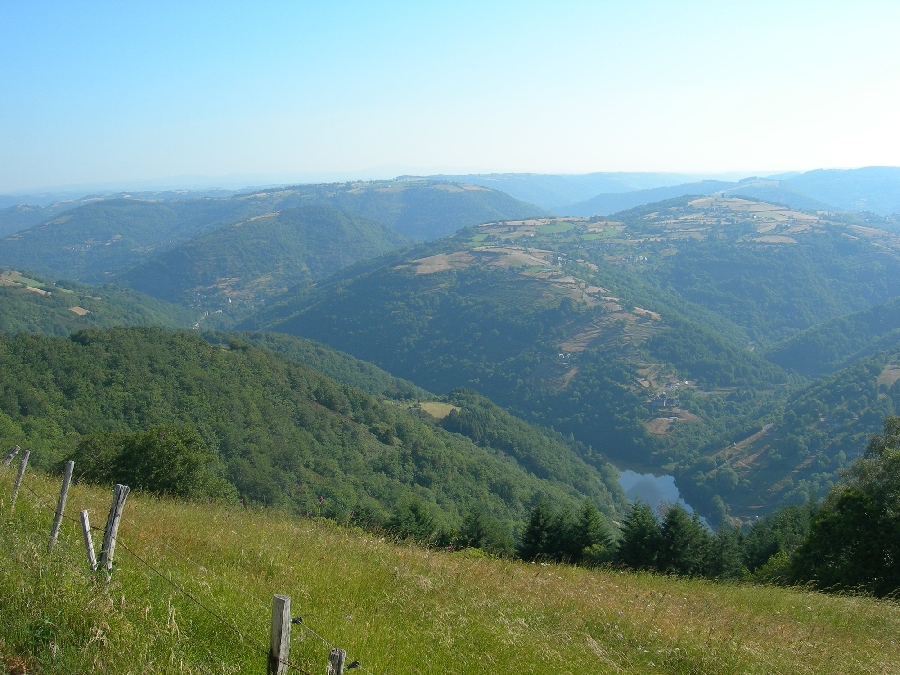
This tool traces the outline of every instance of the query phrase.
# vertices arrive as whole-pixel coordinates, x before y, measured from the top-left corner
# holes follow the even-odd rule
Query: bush
[[[75,477],[94,483],[123,483],[135,489],[162,495],[194,499],[210,498],[221,499],[237,499],[237,491],[224,477],[217,457],[207,446],[196,429],[190,426],[160,425],[140,433],[96,432],[83,438],[70,458],[75,461]]]

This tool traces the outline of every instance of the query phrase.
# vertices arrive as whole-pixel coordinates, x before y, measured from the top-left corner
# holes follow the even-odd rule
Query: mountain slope
[[[451,234],[463,227],[495,219],[505,219],[543,214],[540,208],[514,199],[504,193],[475,186],[435,181],[375,181],[365,182],[294,186],[219,198],[166,199],[162,201],[129,199],[102,199],[70,209],[50,220],[0,239],[0,264],[90,283],[104,281],[142,263],[183,242],[221,227],[273,212],[313,205],[332,207],[345,212],[367,216],[411,239],[424,240]]]
[[[601,193],[613,193],[630,192],[695,181],[701,177],[684,174],[631,172],[598,172],[586,174],[545,174],[511,173],[450,175],[436,175],[425,177],[429,179],[466,183],[502,191],[518,199],[540,206],[553,212],[569,213],[561,208],[566,205],[585,200]],[[417,177],[400,177],[412,179]]]
[[[403,245],[407,241],[387,226],[368,218],[342,212],[330,206],[303,206],[251,217],[247,220],[224,226],[179,245],[125,273],[119,279],[126,284],[144,293],[172,302],[234,312],[244,307],[261,304],[276,293],[322,278],[361,259],[373,257]]]
[[[588,200],[557,209],[558,212],[578,216],[610,215],[640,206],[687,195],[715,195],[719,197],[746,197],[767,202],[786,205],[792,208],[810,210],[835,208],[825,202],[805,194],[786,181],[750,178],[737,182],[731,182],[708,180],[630,192],[600,194]]]
[[[396,377],[372,364],[318,342],[281,333],[244,332],[236,331],[207,331],[202,334],[205,339],[213,344],[226,345],[233,341],[246,342],[258,348],[282,354],[291,360],[308,366],[337,382],[359,389],[376,396],[400,400],[431,400],[434,395],[406,380]]]
[[[25,332],[64,336],[87,327],[108,327],[120,325],[154,325],[172,328],[188,328],[197,321],[196,312],[164,302],[137,292],[108,284],[101,286],[88,286],[72,282],[52,283],[34,274],[24,275],[15,271],[0,271],[0,332],[11,333]]]
[[[785,368],[809,377],[818,377],[845,366],[848,362],[880,350],[889,349],[900,342],[900,298],[895,298],[887,303],[818,324],[789,340],[773,346],[766,353],[767,359]]]
[[[697,463],[778,420],[790,394],[802,382],[764,358],[756,348],[797,334],[823,320],[875,305],[900,294],[900,242],[883,232],[877,233],[780,206],[739,198],[674,199],[617,214],[616,219],[539,219],[499,222],[468,229],[451,238],[350,268],[312,288],[288,294],[246,322],[244,327],[278,331],[312,338],[372,362],[433,392],[444,393],[456,387],[474,388],[524,418],[563,432],[628,466],[675,472],[690,504],[710,510],[716,496],[747,507],[772,508],[788,491],[772,488],[786,475],[803,467],[778,465],[783,475],[769,483],[708,483]],[[829,485],[809,474],[818,494]]]
[[[823,169],[811,171],[789,178],[786,182],[808,195],[847,210],[868,211],[884,216],[900,212],[900,167],[865,167],[851,170]]]
[[[0,264],[35,270],[42,273],[93,283],[105,281],[112,275],[149,257],[156,251],[167,248],[225,223],[258,214],[260,205],[234,200],[213,200],[209,199],[166,202],[150,202],[123,199],[95,202],[70,210],[47,222],[13,234],[0,241]]]
[[[583,475],[582,491],[555,478],[551,469],[541,479],[512,455],[443,430],[414,408],[380,401],[356,389],[340,385],[313,370],[277,354],[234,341],[229,348],[210,344],[196,334],[134,328],[84,331],[64,339],[21,334],[14,337],[0,336],[0,427],[6,430],[3,442],[27,441],[44,466],[69,453],[82,435],[99,431],[132,432],[160,424],[192,425],[225,466],[227,476],[245,499],[300,511],[319,511],[319,496],[325,496],[328,514],[345,518],[352,512],[362,521],[384,523],[388,514],[409,499],[421,499],[446,528],[457,526],[465,510],[476,503],[508,525],[520,522],[537,496],[544,493],[556,502],[573,504],[587,495],[610,516],[625,503],[616,482],[583,462],[574,449],[557,439],[546,439],[568,472]],[[503,433],[512,445],[522,445]]]
[[[300,186],[263,191],[253,194],[254,198],[277,198],[283,208],[308,204],[325,204],[347,212],[361,214],[377,220],[412,240],[425,241],[449,235],[464,227],[498,219],[502,220],[544,215],[542,208],[515,199],[500,191],[463,183],[428,180],[398,180]]]

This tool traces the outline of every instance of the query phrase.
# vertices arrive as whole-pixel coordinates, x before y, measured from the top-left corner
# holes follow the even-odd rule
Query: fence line
[[[141,536],[146,538],[164,547],[179,557],[197,568],[202,572],[211,576],[227,587],[240,593],[253,600],[265,608],[268,608],[268,604],[256,596],[231,583],[208,568],[196,562],[164,541],[146,532],[131,520],[125,520],[126,524]]]
[[[220,615],[202,603],[184,588],[158,570],[129,547],[123,540],[119,539],[118,544],[136,560],[145,567],[214,618],[225,627],[239,636],[249,647],[253,643],[235,626],[231,624]],[[160,544],[200,570],[211,575],[225,585],[264,606],[268,605],[252,594],[226,580],[172,547],[163,541],[149,534],[131,520],[125,521],[137,534]],[[305,630],[332,650],[338,649],[334,645],[305,623],[301,617],[297,617],[291,621]],[[57,510],[45,503],[43,497],[23,481],[22,486],[33,496],[41,507],[57,515]],[[357,669],[369,675],[374,675],[357,660],[343,667],[347,669]],[[308,675],[312,674],[287,660],[277,659],[289,669]],[[64,513],[61,518],[80,525],[80,520]],[[258,641],[256,646],[260,648],[264,654],[269,655],[269,647]],[[101,532],[101,528],[91,525],[90,530]],[[197,666],[205,672],[210,672],[199,666]],[[184,653],[179,651],[184,658]]]

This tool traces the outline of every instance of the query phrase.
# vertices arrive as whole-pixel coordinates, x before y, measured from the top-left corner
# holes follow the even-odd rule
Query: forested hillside
[[[460,386],[478,390],[523,417],[566,433],[625,464],[675,472],[690,501],[713,513],[722,503],[740,505],[740,516],[757,514],[787,498],[799,499],[827,491],[837,466],[821,471],[801,457],[780,461],[763,477],[751,479],[758,456],[728,470],[716,471],[716,457],[729,446],[746,444],[768,424],[777,423],[802,380],[763,358],[762,347],[799,334],[819,322],[885,302],[898,293],[898,240],[889,234],[770,204],[735,198],[684,198],[643,207],[608,219],[536,219],[499,222],[465,230],[455,237],[345,271],[312,289],[282,299],[244,325],[306,336],[351,353],[439,394]]]
[[[0,271],[0,331],[7,333],[29,332],[64,336],[87,327],[109,327],[121,325],[154,325],[172,328],[188,328],[198,320],[197,312],[164,302],[132,290],[124,289],[112,285],[92,286],[67,281],[51,282],[35,274],[25,274],[12,270]]]
[[[115,279],[153,297],[188,306],[202,306],[212,310],[223,309],[233,316],[293,287],[319,279],[360,260],[374,257],[404,245],[407,240],[389,227],[369,218],[340,211],[330,206],[304,206],[264,214],[224,226],[172,248]]]
[[[99,201],[72,209],[47,222],[13,234],[0,241],[0,264],[22,267],[40,272],[91,283],[103,282],[113,275],[146,259],[155,253],[223,224],[259,214],[261,205],[246,201],[203,199],[167,202],[155,202],[121,199]]]
[[[496,219],[517,218],[543,214],[540,208],[514,199],[508,195],[481,187],[434,181],[377,181],[296,186],[225,197],[176,198],[164,194],[152,199],[101,199],[69,209],[43,222],[0,239],[0,264],[92,283],[107,281],[112,275],[120,274],[182,243],[226,225],[249,221],[253,217],[310,205],[326,206],[377,220],[381,225],[411,239],[426,240],[451,234],[463,227]],[[19,222],[23,216],[17,212],[9,212],[9,222]]]
[[[773,362],[807,376],[814,377],[829,373],[857,358],[870,355],[876,351],[891,348],[900,343],[900,297],[889,302],[823,322],[784,342],[774,345],[766,351],[766,357]]]
[[[590,466],[578,455],[578,447],[552,435],[535,444],[541,433],[508,421],[508,414],[493,408],[493,416],[501,425],[490,442],[477,445],[467,437],[445,431],[415,405],[385,401],[332,380],[281,355],[233,340],[228,347],[213,345],[192,333],[173,333],[153,328],[80,331],[68,339],[22,335],[0,339],[0,442],[27,444],[33,451],[34,463],[46,467],[75,454],[88,477],[110,483],[127,477],[143,489],[177,493],[196,482],[221,492],[230,483],[245,500],[374,524],[427,518],[449,531],[460,524],[461,514],[475,504],[509,531],[522,521],[531,505],[543,495],[557,503],[575,506],[586,496],[610,516],[625,503],[615,479],[616,472],[594,455]],[[578,487],[567,480],[579,475]],[[172,485],[173,476],[184,480]]]
[[[318,342],[282,333],[227,331],[205,331],[202,336],[211,343],[227,346],[232,340],[246,342],[256,347],[283,354],[293,361],[305,364],[331,379],[380,397],[410,401],[435,399],[434,395],[406,380],[396,377],[372,364]]]

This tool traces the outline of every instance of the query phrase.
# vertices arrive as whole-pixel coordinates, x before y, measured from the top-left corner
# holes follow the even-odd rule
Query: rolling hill
[[[200,317],[197,312],[161,301],[138,292],[109,284],[94,286],[62,281],[52,283],[35,274],[23,274],[17,271],[8,270],[0,272],[0,332],[11,334],[22,332],[66,336],[73,332],[91,327],[109,327],[123,325],[153,325],[171,328],[186,328],[196,323]]]
[[[222,309],[231,317],[293,287],[315,281],[357,261],[377,256],[404,245],[407,240],[385,225],[366,217],[341,212],[330,206],[304,206],[259,215],[217,229],[174,247],[116,278],[117,281],[149,295],[186,306],[202,306],[211,310]]]
[[[515,173],[440,175],[429,176],[424,179],[465,183],[502,191],[516,198],[536,205],[555,213],[569,213],[561,207],[591,198],[601,193],[624,193],[692,182],[700,180],[702,176],[686,174],[638,172],[596,172],[585,174],[549,174]],[[422,180],[422,177],[403,176],[399,179]]]
[[[785,205],[798,209],[811,210],[836,208],[824,202],[806,195],[786,181],[750,178],[737,182],[707,180],[636,191],[600,194],[590,199],[557,209],[558,212],[577,216],[605,216],[659,201],[691,195],[715,195],[719,197],[743,197]]]
[[[310,337],[369,361],[438,394],[460,386],[478,390],[520,416],[570,435],[626,466],[675,472],[690,503],[709,510],[717,497],[736,506],[735,515],[750,516],[798,494],[782,479],[789,474],[809,482],[810,490],[823,495],[837,468],[826,477],[801,462],[779,465],[780,475],[754,482],[726,472],[710,478],[697,464],[779,420],[791,395],[804,382],[763,358],[762,347],[797,335],[821,322],[883,303],[900,293],[900,246],[890,234],[783,207],[745,199],[708,197],[676,199],[623,212],[610,219],[548,218],[498,222],[467,229],[456,236],[346,270],[313,288],[289,294],[246,322],[243,327],[278,331]]]
[[[540,208],[514,199],[504,193],[476,186],[436,181],[375,181],[286,187],[220,198],[156,199],[101,199],[69,209],[40,224],[16,232],[0,239],[0,265],[98,284],[139,265],[182,243],[223,226],[246,221],[254,217],[299,207],[329,206],[344,212],[366,216],[410,239],[425,240],[448,235],[463,227],[496,219],[518,218],[543,214]],[[21,221],[22,216],[17,210],[13,215]]]
[[[209,343],[195,333],[169,332],[154,327],[81,331],[66,339],[32,335],[0,336],[0,442],[26,444],[35,451],[35,461],[45,468],[72,454],[86,437],[103,449],[114,436],[145,431],[156,426],[186,427],[213,453],[226,478],[246,501],[346,518],[352,513],[361,523],[382,524],[405,503],[416,501],[447,529],[457,527],[468,506],[477,504],[509,528],[520,524],[533,502],[543,495],[559,503],[577,504],[586,496],[611,517],[625,504],[614,469],[593,456],[590,466],[578,455],[578,446],[516,420],[489,402],[473,400],[472,405],[489,408],[488,421],[497,434],[491,443],[447,431],[418,404],[387,401],[329,379],[305,365],[237,340],[225,345]],[[103,451],[96,452],[93,461],[103,467]],[[453,407],[463,409],[471,403],[458,399]]]
[[[646,204],[687,195],[715,195],[719,197],[747,197],[797,209],[864,212],[884,217],[900,213],[900,167],[868,167],[854,170],[819,170],[768,177],[749,177],[736,182],[709,180],[698,182],[683,182],[669,181],[656,186],[626,190],[615,188],[568,205],[554,204],[554,211],[560,214],[583,216],[608,215]],[[896,217],[890,219],[891,229],[897,229]]]
[[[786,369],[794,371],[809,377],[817,377],[830,373],[847,365],[852,361],[895,346],[900,342],[900,297],[889,302],[823,322],[786,341],[772,346],[765,354],[768,359]]]

